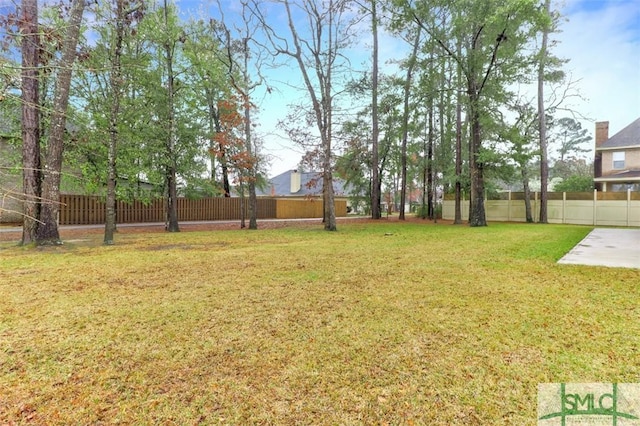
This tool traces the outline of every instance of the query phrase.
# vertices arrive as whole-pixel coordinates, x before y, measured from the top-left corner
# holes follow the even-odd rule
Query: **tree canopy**
[[[526,188],[532,165],[546,162],[546,145],[534,141],[542,133],[531,125],[541,115],[518,95],[520,88],[542,78],[546,84],[563,82],[562,61],[540,47],[560,16],[532,0],[470,2],[465,0],[390,0],[379,2],[283,0],[243,0],[235,8],[218,1],[216,13],[189,16],[171,1],[117,0],[87,4],[91,19],[82,19],[82,1],[74,0],[70,9],[47,2],[40,11],[31,0],[23,0],[14,15],[2,21],[8,35],[3,56],[2,98],[21,96],[25,119],[22,123],[25,218],[25,244],[37,238],[55,240],[55,197],[69,185],[106,196],[110,207],[115,200],[164,198],[167,202],[167,230],[178,231],[177,196],[226,196],[252,194],[265,160],[257,151],[261,137],[255,132],[259,118],[258,104],[275,94],[273,88],[284,81],[299,94],[290,111],[281,111],[283,127],[323,172],[325,229],[336,230],[332,188],[333,172],[349,181],[366,209],[376,218],[383,204],[404,214],[405,207],[420,208],[422,216],[432,218],[443,192],[470,193],[470,225],[486,226],[483,201],[487,187],[498,181],[519,180]],[[553,117],[559,104],[552,104],[545,117],[562,164],[590,138],[574,119]],[[396,55],[379,68],[378,33],[398,45]],[[6,70],[11,63],[23,73],[21,83]],[[69,93],[53,84],[68,74]],[[15,114],[4,101],[0,105],[2,115]],[[112,241],[113,223],[106,228],[105,242]],[[277,16],[285,16],[285,26],[277,26]],[[73,42],[73,26],[78,27],[77,46]],[[15,52],[22,53],[22,63],[18,65]],[[62,133],[59,118],[66,118]]]

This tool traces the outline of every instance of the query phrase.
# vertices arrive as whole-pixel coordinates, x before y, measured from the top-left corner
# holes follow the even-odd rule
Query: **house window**
[[[625,152],[613,152],[613,169],[624,169],[625,165]]]

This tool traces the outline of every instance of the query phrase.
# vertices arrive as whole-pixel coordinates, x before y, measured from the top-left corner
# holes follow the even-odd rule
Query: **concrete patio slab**
[[[571,264],[616,267],[635,268],[640,269],[640,229],[618,228],[597,228],[592,231],[568,253],[557,262],[563,264]]]

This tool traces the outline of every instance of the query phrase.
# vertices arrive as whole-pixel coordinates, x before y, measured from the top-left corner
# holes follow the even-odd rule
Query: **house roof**
[[[291,175],[297,171],[290,170],[269,179],[267,187],[263,190],[256,190],[257,195],[266,196],[317,196],[322,194],[323,185],[322,176],[322,172],[299,172],[300,178],[300,190],[294,193],[291,192]],[[334,176],[333,179],[334,195],[339,196],[348,195],[345,186],[345,182]]]
[[[627,126],[598,146],[595,150],[604,150],[621,148],[636,147],[640,148],[640,117]]]
[[[594,179],[594,181],[598,182],[613,181],[640,181],[640,170],[626,170],[618,173],[610,174],[605,176],[601,176]]]

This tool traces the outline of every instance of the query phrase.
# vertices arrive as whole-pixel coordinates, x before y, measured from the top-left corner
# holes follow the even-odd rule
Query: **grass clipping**
[[[99,237],[44,250],[0,246],[0,424],[327,424],[425,424],[438,425],[535,424],[537,383],[550,382],[637,382],[640,378],[640,330],[638,314],[640,270],[556,265],[557,260],[588,233],[589,228],[576,226],[500,224],[478,229],[448,225],[382,224],[344,224],[337,234],[306,227],[250,232],[231,231],[122,235],[116,247],[100,247]]]

